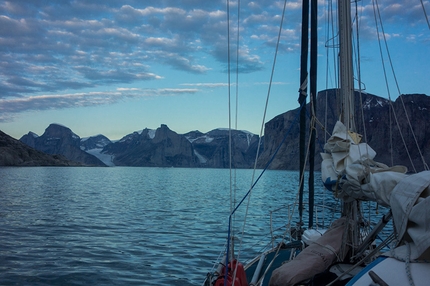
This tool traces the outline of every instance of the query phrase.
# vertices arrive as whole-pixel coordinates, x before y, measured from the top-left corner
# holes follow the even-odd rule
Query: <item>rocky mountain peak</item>
[[[80,139],[80,148],[85,151],[89,150],[98,149],[102,149],[107,145],[111,143],[113,143],[105,136],[100,134],[98,135]]]
[[[46,145],[52,146],[52,150],[53,150],[51,154],[56,154],[54,150],[55,150],[65,143],[68,144],[79,147],[80,143],[80,137],[74,133],[73,133],[71,129],[59,124],[53,123],[48,126],[45,130],[44,134],[39,138],[43,137],[44,141]]]
[[[56,155],[62,155],[69,160],[82,163],[86,165],[105,166],[105,164],[95,157],[81,150],[80,145],[80,137],[77,135],[69,128],[59,124],[50,124],[45,130],[44,134],[38,137],[34,137],[31,132],[21,138],[20,141],[34,148],[47,154]]]
[[[20,141],[19,141],[0,131],[0,166],[83,166],[83,164],[67,160],[64,156],[58,155],[49,155],[35,149]],[[33,136],[30,133],[26,135]]]

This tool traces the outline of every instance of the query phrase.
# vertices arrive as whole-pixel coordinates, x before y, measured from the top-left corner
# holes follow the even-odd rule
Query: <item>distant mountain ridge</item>
[[[245,131],[222,129],[217,129],[204,133],[197,131],[191,131],[185,134],[178,134],[163,124],[155,130],[146,128],[140,131],[129,134],[114,143],[103,135],[99,135],[81,139],[67,127],[51,124],[41,137],[31,131],[19,140],[37,149],[52,154],[61,154],[70,160],[92,165],[166,167],[184,167],[225,168],[229,167],[229,134],[233,135],[231,140],[233,168],[252,168],[260,141],[261,147],[258,160],[258,167],[263,168],[271,161],[269,169],[284,169],[297,170],[299,157],[298,144],[299,125],[296,121],[298,108],[279,115],[266,123],[264,137],[260,140],[259,136]],[[366,135],[368,144],[377,152],[376,160],[388,165],[397,164],[405,165],[412,170],[412,161],[419,171],[423,169],[422,158],[430,162],[430,101],[430,97],[422,94],[402,95],[391,105],[400,117],[406,110],[417,140],[416,144],[411,135],[407,121],[394,122],[389,113],[390,101],[368,93],[356,94],[356,106],[362,106],[365,111],[363,119],[361,110],[356,111],[358,133]],[[333,89],[319,92],[317,99],[317,115],[322,125],[327,111],[326,131],[331,132],[336,121],[339,107],[336,97],[337,90]],[[317,135],[316,166],[318,170],[321,159],[319,155],[322,150],[326,134],[320,130]],[[406,136],[405,142],[410,149],[409,158],[399,133],[399,127]],[[393,133],[391,142],[389,127],[391,121]],[[279,148],[278,154],[272,159],[271,155]],[[422,154],[415,148],[418,143]],[[389,152],[393,144],[393,155]],[[367,132],[364,134],[363,121]]]
[[[50,124],[46,129],[43,135],[39,136],[33,132],[30,132],[22,137],[21,137],[20,141],[35,149],[51,155],[60,154],[64,156],[69,160],[82,163],[86,165],[99,166],[106,166],[104,163],[94,156],[80,149],[81,141],[79,136],[74,133],[67,127],[57,124]]]
[[[24,166],[85,166],[84,164],[75,162],[68,160],[62,155],[49,155],[42,152],[34,149],[30,147],[22,142],[13,138],[6,134],[0,131],[0,166],[15,166],[19,167]]]
[[[228,142],[229,130],[216,129],[206,133],[202,133],[198,131],[192,131],[182,135],[170,130],[166,125],[162,124],[157,130],[145,129],[140,132],[135,132],[125,136],[117,142],[105,146],[101,153],[112,155],[114,164],[120,166],[173,167],[198,167],[221,168],[228,167]],[[235,163],[238,168],[249,168],[254,158],[250,159],[255,153],[257,149],[249,147],[258,140],[258,136],[245,131],[234,131],[232,138],[233,153],[236,160]]]

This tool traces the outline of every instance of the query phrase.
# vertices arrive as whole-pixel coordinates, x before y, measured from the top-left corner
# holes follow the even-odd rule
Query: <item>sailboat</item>
[[[354,87],[352,52],[352,26],[350,1],[337,0],[339,34],[339,76],[340,86],[336,93],[340,95],[341,111],[330,137],[324,145],[321,167],[321,182],[342,205],[339,215],[327,229],[317,229],[311,222],[308,229],[303,229],[302,214],[305,162],[303,154],[300,160],[299,205],[300,221],[296,224],[290,221],[285,225],[286,233],[281,242],[261,252],[253,259],[245,264],[240,263],[234,251],[235,240],[230,231],[232,216],[243,200],[233,208],[230,216],[226,247],[222,254],[222,258],[212,272],[208,273],[203,285],[349,285],[428,285],[430,278],[430,172],[424,163],[426,171],[410,174],[405,166],[388,166],[374,160],[376,153],[367,143],[363,143],[363,136],[356,132],[354,96],[362,92]],[[386,208],[387,212],[383,215],[368,233],[361,228],[366,224],[361,213],[363,201],[369,201]],[[311,1],[311,71],[310,85],[311,95],[316,95],[315,81],[312,77],[316,71],[315,65],[312,61],[315,50],[316,13],[317,1]],[[299,97],[301,117],[306,117],[307,75],[307,62],[303,61],[301,69],[302,71]],[[307,53],[307,15],[309,10],[308,1],[303,1],[302,45],[306,46],[302,50]],[[380,243],[375,239],[391,220],[393,225],[392,230]],[[313,201],[309,200],[309,220],[313,218]],[[302,136],[300,145],[304,145],[306,136]],[[310,113],[314,116],[315,112],[311,103]],[[316,135],[311,133],[311,143]],[[307,125],[301,123],[301,131]],[[312,190],[308,196],[312,198]],[[311,181],[314,177],[309,175]],[[314,153],[312,147],[310,153]]]

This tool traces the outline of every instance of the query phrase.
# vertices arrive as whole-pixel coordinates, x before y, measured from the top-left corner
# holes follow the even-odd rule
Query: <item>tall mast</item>
[[[339,43],[340,49],[339,53],[340,87],[340,92],[342,100],[341,111],[341,120],[349,131],[356,132],[354,116],[354,83],[353,72],[352,49],[352,33],[351,10],[350,0],[338,0],[339,39]],[[358,217],[359,207],[357,201],[353,201],[351,202],[343,202],[342,214],[350,217],[353,224],[348,224],[347,238],[352,244],[352,254],[354,254],[356,245],[358,245],[359,232],[358,223]],[[341,252],[345,253],[347,250],[343,244]]]
[[[317,84],[317,50],[318,48],[317,43],[318,39],[317,34],[317,14],[318,0],[311,0],[311,6],[310,4],[311,11],[310,15],[311,15],[311,37],[310,52],[310,98],[311,96],[310,104],[311,116],[314,116],[316,113],[316,106]],[[309,189],[309,220],[308,227],[313,228],[314,203],[314,167],[315,143],[316,131],[311,125],[310,130],[309,163],[309,179],[308,183]]]
[[[299,217],[300,221],[299,223],[301,228],[303,223],[302,219],[303,211],[303,199],[304,181],[305,159],[305,148],[306,126],[306,105],[308,73],[307,71],[308,65],[308,46],[309,38],[308,40],[309,17],[309,0],[302,0],[302,15],[301,48],[300,75],[299,103],[300,105],[300,119],[299,154],[300,167],[299,174]]]
[[[348,130],[355,131],[354,110],[354,83],[353,74],[352,51],[352,43],[351,10],[350,0],[338,0],[338,7],[339,31],[340,50],[339,54],[340,84],[340,92],[342,99],[341,120],[348,129]]]

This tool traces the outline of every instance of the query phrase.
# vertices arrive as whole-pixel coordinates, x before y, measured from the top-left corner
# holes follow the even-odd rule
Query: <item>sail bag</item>
[[[343,237],[344,232],[347,225],[347,217],[343,217],[333,222],[332,226],[315,242],[303,250],[292,260],[287,262],[273,271],[269,284],[271,286],[283,286],[294,285],[299,282],[312,278],[313,276],[326,270],[337,258],[342,259],[344,258],[338,256],[342,247]]]

